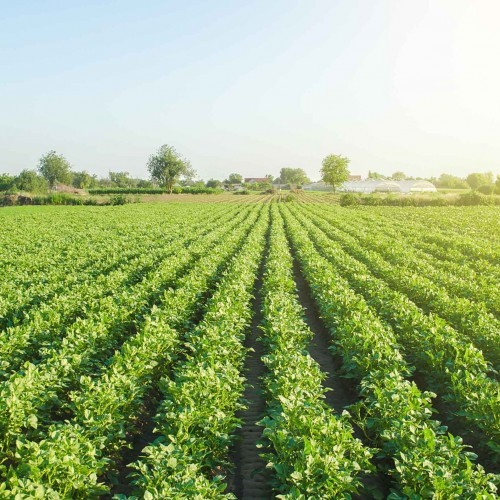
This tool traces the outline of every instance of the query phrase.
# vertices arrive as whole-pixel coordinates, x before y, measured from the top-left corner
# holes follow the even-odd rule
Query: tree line
[[[495,179],[492,172],[477,173],[477,172],[468,174],[466,177],[461,177],[450,174],[443,173],[438,177],[423,178],[421,177],[411,177],[400,171],[396,172],[390,176],[385,176],[376,172],[369,171],[368,179],[392,180],[396,181],[407,180],[426,180],[433,183],[437,188],[452,189],[467,189],[478,190],[486,194],[493,194],[495,191],[500,193],[500,175]]]
[[[275,185],[285,185],[298,187],[311,182],[304,169],[287,167],[281,168],[278,178],[268,174],[261,180],[250,185],[245,185],[243,177],[240,173],[231,173],[225,180],[210,179],[206,182],[196,179],[196,172],[191,165],[190,161],[183,157],[171,146],[165,144],[150,156],[146,164],[150,177],[149,179],[132,178],[127,171],[110,171],[107,177],[100,178],[85,171],[74,171],[68,160],[62,155],[52,150],[41,157],[35,170],[25,169],[16,176],[8,174],[0,174],[0,191],[9,191],[16,190],[37,193],[46,192],[59,184],[69,185],[79,189],[119,188],[150,189],[159,187],[171,193],[176,184],[201,188],[232,188],[240,186],[263,190],[271,188]],[[478,190],[486,194],[500,193],[500,176],[495,181],[492,172],[472,173],[464,178],[444,173],[437,178],[426,178],[440,188]],[[320,172],[322,181],[331,186],[335,192],[349,177],[349,158],[340,155],[330,154],[323,159]],[[388,177],[371,170],[367,177],[371,179],[384,179],[397,181],[415,178],[407,176],[404,172],[398,171]]]

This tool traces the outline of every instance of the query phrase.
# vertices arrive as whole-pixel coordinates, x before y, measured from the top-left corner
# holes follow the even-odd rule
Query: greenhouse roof
[[[372,192],[400,192],[423,191],[436,191],[435,186],[430,182],[423,180],[411,180],[397,181],[378,179],[368,179],[361,181],[350,181],[346,182],[342,185],[341,190],[346,191],[371,193]]]

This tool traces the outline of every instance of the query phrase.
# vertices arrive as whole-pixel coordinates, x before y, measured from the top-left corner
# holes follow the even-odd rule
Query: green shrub
[[[483,194],[476,191],[471,191],[471,192],[460,194],[456,201],[456,205],[461,206],[489,205],[496,203],[492,196],[488,196]]]
[[[181,189],[181,193],[190,194],[219,194],[224,192],[224,190],[216,188],[210,188],[198,186],[193,186],[189,187],[184,187],[179,189]]]
[[[423,199],[412,196],[401,196],[399,201],[399,205],[402,206],[418,206],[422,200]]]
[[[1,197],[0,200],[0,206],[12,206],[16,204],[16,199],[15,195],[11,195],[7,194],[6,195]]]
[[[37,205],[82,205],[84,201],[80,198],[63,193],[52,193],[46,196],[36,196],[32,198],[32,203],[30,204]]]
[[[139,194],[164,194],[166,193],[165,189],[157,188],[98,188],[94,189],[88,189],[89,194],[94,195],[100,195]],[[174,193],[178,189],[183,189],[181,188],[174,188]]]
[[[340,196],[340,200],[339,201],[340,205],[344,207],[357,206],[360,204],[360,198],[357,194],[353,193],[345,193]]]
[[[486,195],[490,195],[494,194],[495,190],[495,185],[493,184],[486,184],[478,187],[477,190],[479,192]]]
[[[448,198],[440,196],[435,196],[437,197],[430,198],[428,201],[428,205],[426,206],[447,206],[454,205],[454,199],[452,198]],[[422,201],[425,198],[421,198]]]
[[[126,195],[122,194],[117,194],[110,197],[110,205],[124,205],[128,203],[130,203],[130,201]]]
[[[95,195],[146,195],[169,194],[164,188],[97,188],[97,189],[88,189],[89,194]],[[180,186],[175,186],[172,190],[172,194],[218,194],[223,192],[223,189],[189,186],[184,187]]]
[[[374,206],[384,205],[384,200],[379,196],[372,194],[368,194],[370,195],[363,196],[362,199],[362,203],[363,205]]]

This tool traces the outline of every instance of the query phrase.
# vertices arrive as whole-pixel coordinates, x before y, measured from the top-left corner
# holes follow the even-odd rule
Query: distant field
[[[374,498],[496,498],[500,435],[500,207],[339,207],[329,194],[273,195],[151,195],[150,202],[117,206],[42,206],[8,207],[0,209],[0,498],[88,498],[117,495],[144,498],[270,498],[280,494],[293,498],[346,498],[359,494]]]

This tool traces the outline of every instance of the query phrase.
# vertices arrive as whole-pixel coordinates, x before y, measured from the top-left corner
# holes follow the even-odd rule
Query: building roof
[[[350,181],[343,183],[341,188],[343,191],[364,192],[368,193],[375,192],[401,192],[405,193],[412,192],[420,192],[424,191],[429,192],[436,191],[436,187],[430,182],[423,180],[411,180],[397,181],[377,179],[368,179],[363,181]]]
[[[403,191],[410,191],[431,190],[436,190],[435,185],[428,181],[424,180],[404,180],[402,181],[398,181],[398,183],[401,187]]]
[[[246,183],[264,183],[269,182],[269,179],[265,177],[263,178],[245,178],[244,181]]]

